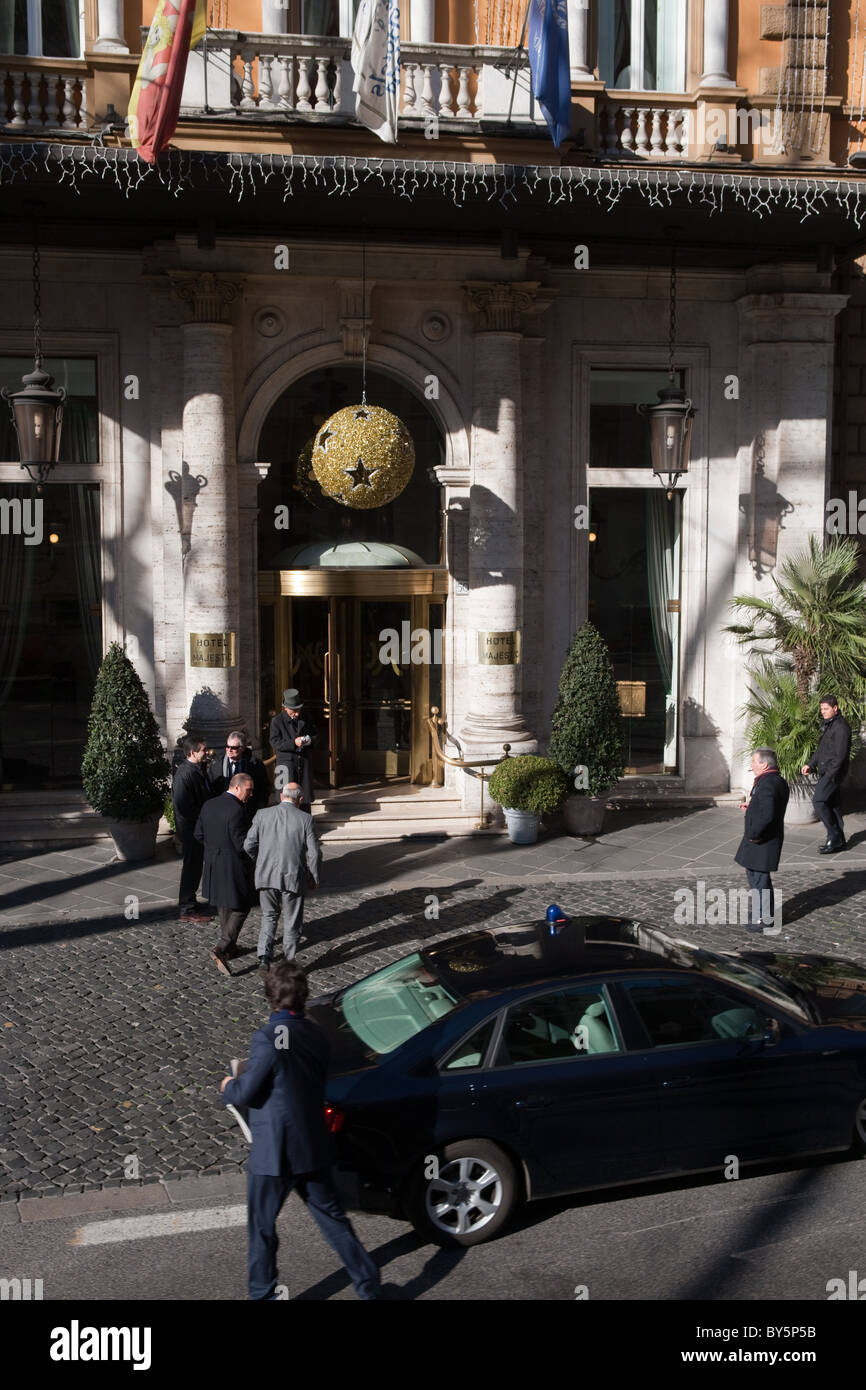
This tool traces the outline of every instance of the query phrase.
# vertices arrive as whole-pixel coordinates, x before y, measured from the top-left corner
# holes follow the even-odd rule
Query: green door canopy
[[[408,548],[389,543],[352,541],[335,544],[327,541],[316,541],[281,550],[271,561],[271,567],[279,570],[330,568],[369,568],[373,569],[390,568],[430,568],[420,556]]]

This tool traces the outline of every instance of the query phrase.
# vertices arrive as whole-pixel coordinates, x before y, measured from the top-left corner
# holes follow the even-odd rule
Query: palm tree
[[[740,645],[751,647],[757,655],[782,655],[792,662],[798,698],[805,707],[816,680],[861,703],[866,666],[866,588],[859,578],[857,544],[852,540],[832,540],[825,549],[817,538],[809,537],[808,550],[793,555],[781,566],[780,577],[773,577],[777,595],[775,600],[740,594],[731,599],[731,608],[747,616],[749,620],[727,626],[724,630],[736,636]]]

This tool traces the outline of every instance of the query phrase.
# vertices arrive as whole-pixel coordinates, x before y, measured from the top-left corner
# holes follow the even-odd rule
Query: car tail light
[[[324,1111],[326,1124],[330,1133],[335,1134],[341,1131],[343,1127],[345,1119],[344,1113],[336,1108],[326,1104]]]

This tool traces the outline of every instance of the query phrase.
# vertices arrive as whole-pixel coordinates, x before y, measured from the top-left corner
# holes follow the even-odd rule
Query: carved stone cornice
[[[474,332],[505,332],[518,333],[522,331],[521,322],[523,315],[547,306],[547,302],[538,302],[539,282],[508,282],[479,281],[466,283],[463,287],[468,307],[475,318]]]
[[[240,294],[242,281],[220,278],[212,272],[168,272],[175,293],[185,306],[187,323],[229,323],[228,307]]]
[[[360,360],[363,354],[363,342],[366,333],[368,343],[372,333],[373,321],[370,306],[371,294],[375,281],[366,280],[366,298],[364,292],[364,280],[360,279],[340,279],[336,281],[340,296],[339,311],[339,321],[342,329],[344,353],[348,360]]]

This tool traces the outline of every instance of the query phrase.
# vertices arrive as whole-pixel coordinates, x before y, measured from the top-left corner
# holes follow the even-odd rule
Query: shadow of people
[[[841,878],[819,883],[784,901],[782,917],[785,926],[801,919],[817,909],[835,906],[864,891],[866,887],[866,869],[844,871]]]

